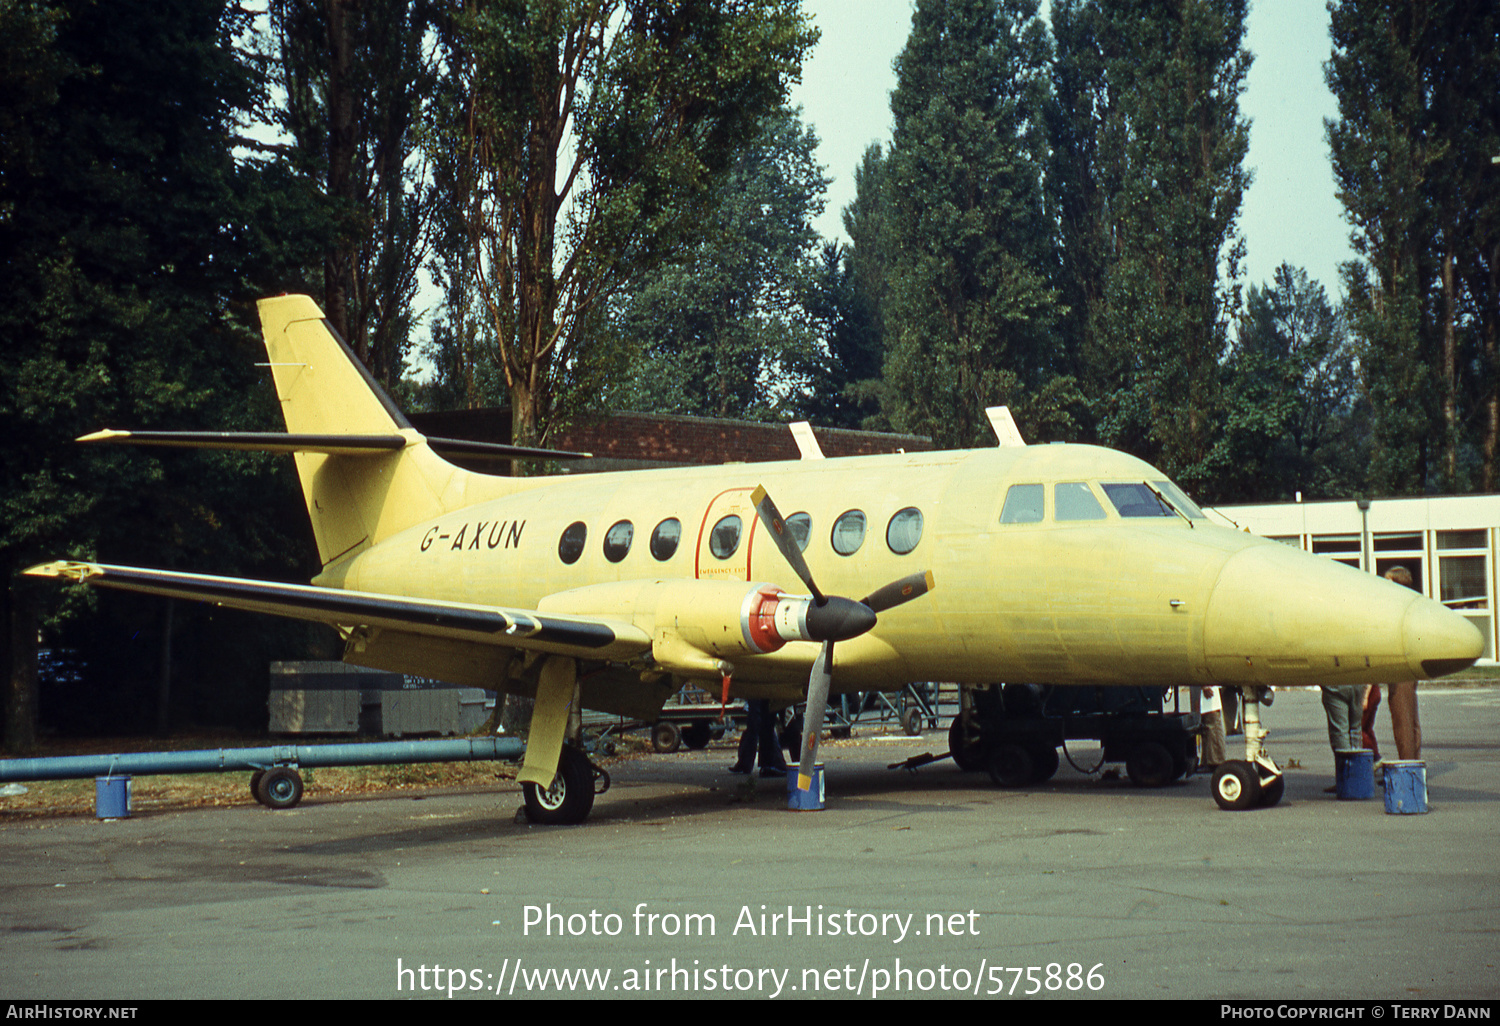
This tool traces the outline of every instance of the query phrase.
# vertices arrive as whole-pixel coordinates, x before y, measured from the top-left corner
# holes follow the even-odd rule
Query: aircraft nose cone
[[[1221,683],[1302,684],[1377,683],[1433,677],[1469,666],[1484,652],[1482,634],[1462,616],[1413,591],[1358,570],[1278,544],[1250,544],[1227,560],[1212,591],[1204,622],[1204,655],[1210,677]]]
[[[1485,645],[1481,631],[1466,618],[1447,609],[1432,600],[1420,599],[1409,608],[1402,627],[1404,650],[1415,677],[1425,679],[1441,676],[1467,668],[1483,655]]]

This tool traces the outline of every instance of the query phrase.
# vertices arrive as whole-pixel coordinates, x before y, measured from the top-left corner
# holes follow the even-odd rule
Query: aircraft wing
[[[651,637],[632,623],[585,615],[541,613],[535,611],[236,578],[72,561],[60,561],[27,568],[27,576],[70,579],[96,586],[212,603],[220,606],[320,622],[347,629],[375,628],[595,659],[627,659],[651,651]]]

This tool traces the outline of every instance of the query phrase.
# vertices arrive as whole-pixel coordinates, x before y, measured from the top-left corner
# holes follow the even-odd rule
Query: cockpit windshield
[[[1179,514],[1189,519],[1207,519],[1203,513],[1175,484],[1167,479],[1153,482],[1102,482],[1101,486],[1118,513],[1123,518],[1156,517],[1171,517]]]

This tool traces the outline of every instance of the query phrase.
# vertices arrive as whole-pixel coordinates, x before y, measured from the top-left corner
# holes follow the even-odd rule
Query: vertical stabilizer
[[[294,295],[264,299],[258,304],[270,366],[287,428],[292,435],[383,437],[400,446],[383,452],[295,452],[296,465],[324,570],[401,530],[482,496],[475,493],[504,491],[502,480],[463,472],[436,455],[330,326],[316,304],[308,296]],[[488,483],[485,488],[472,487],[476,478]]]

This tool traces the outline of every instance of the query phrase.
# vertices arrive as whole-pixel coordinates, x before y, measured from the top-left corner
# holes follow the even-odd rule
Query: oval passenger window
[[[713,555],[720,559],[727,559],[734,555],[739,543],[742,529],[742,520],[738,515],[730,514],[717,522],[712,529],[710,539],[710,549]]]
[[[677,551],[681,537],[681,522],[675,518],[668,518],[657,525],[652,534],[650,541],[650,553],[657,561],[669,560]]]
[[[611,526],[604,539],[603,549],[606,559],[613,563],[617,563],[624,559],[629,552],[633,541],[633,523],[627,520],[622,520]]]
[[[584,549],[587,535],[586,525],[582,522],[575,522],[567,527],[563,532],[560,539],[558,550],[559,558],[566,564],[573,564],[579,559]]]
[[[859,510],[850,510],[841,515],[834,523],[831,538],[831,545],[838,554],[848,556],[856,552],[862,545],[866,531],[866,518],[864,512]]]
[[[904,555],[913,551],[921,539],[923,524],[923,514],[914,507],[909,507],[894,514],[889,522],[886,536],[888,546],[894,553]]]

